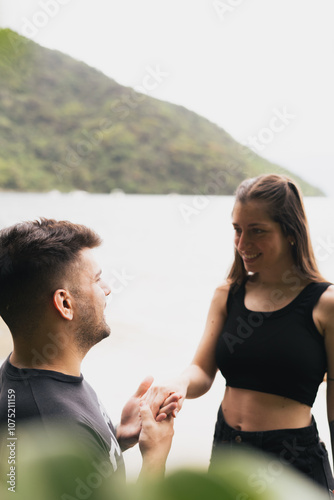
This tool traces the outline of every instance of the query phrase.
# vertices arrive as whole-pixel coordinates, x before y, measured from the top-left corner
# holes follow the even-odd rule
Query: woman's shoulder
[[[227,280],[225,280],[216,288],[215,293],[215,294],[220,295],[224,295],[228,294],[231,288],[231,282]]]
[[[334,325],[334,285],[330,284],[323,292],[319,298],[318,302],[315,307],[313,311],[313,316],[316,323],[320,325],[320,329],[324,331],[328,329],[328,327]]]
[[[226,281],[222,282],[215,290],[212,300],[212,307],[216,308],[218,310],[223,313],[226,313],[227,308],[226,310],[227,302],[228,298],[231,287],[231,283],[230,282],[226,280]]]
[[[333,284],[329,284],[327,288],[326,287],[319,299],[319,305],[320,305],[324,308],[328,308],[333,309],[334,305],[334,286]]]

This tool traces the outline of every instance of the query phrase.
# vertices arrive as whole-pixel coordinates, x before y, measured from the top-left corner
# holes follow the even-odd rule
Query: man
[[[107,460],[115,477],[124,475],[123,451],[139,442],[143,462],[142,471],[162,472],[171,444],[173,429],[172,415],[155,416],[143,399],[152,382],[152,377],[146,378],[123,409],[119,426],[115,429],[93,390],[81,375],[80,368],[83,358],[94,345],[110,335],[110,330],[104,316],[106,298],[111,291],[101,277],[101,271],[93,255],[93,249],[102,243],[99,236],[89,228],[65,221],[42,219],[38,221],[21,223],[0,231],[0,313],[11,331],[14,347],[12,352],[0,369],[0,422],[3,437],[8,439],[15,451],[15,439],[24,429],[27,423],[35,423],[47,437],[52,434],[55,423],[60,428],[69,429],[75,442],[91,456],[94,464],[105,464]],[[167,410],[168,415],[177,407],[176,397]]]

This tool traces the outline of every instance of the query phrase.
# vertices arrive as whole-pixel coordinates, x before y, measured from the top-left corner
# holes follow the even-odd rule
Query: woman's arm
[[[322,295],[314,311],[314,316],[315,322],[320,332],[324,336],[328,367],[327,374],[327,412],[331,438],[331,443],[333,458],[334,456],[334,286],[330,286]]]
[[[170,401],[171,395],[178,394],[178,409],[173,411],[174,417],[181,408],[185,398],[196,398],[207,392],[210,388],[214,380],[217,370],[215,358],[215,352],[217,341],[223,327],[227,314],[227,309],[226,305],[230,285],[226,283],[216,289],[209,311],[203,336],[198,347],[194,357],[190,365],[181,375],[162,386],[153,387],[148,391],[147,402],[150,404],[153,414],[164,417],[169,412],[165,410]]]

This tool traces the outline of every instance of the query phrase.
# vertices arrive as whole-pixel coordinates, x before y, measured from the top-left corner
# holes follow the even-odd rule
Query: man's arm
[[[139,438],[139,445],[143,461],[142,467],[140,475],[140,480],[148,475],[164,475],[166,461],[171,447],[172,440],[174,433],[173,427],[174,423],[174,418],[170,415],[166,417],[163,421],[157,422],[148,404],[143,403],[140,409],[140,413],[142,424],[142,429]]]

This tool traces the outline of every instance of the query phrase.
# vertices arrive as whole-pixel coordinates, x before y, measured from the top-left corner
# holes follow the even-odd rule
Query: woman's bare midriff
[[[238,430],[251,432],[293,428],[300,428],[309,426],[311,423],[311,408],[294,400],[276,395],[245,389],[234,388],[226,387],[224,398],[222,402],[222,408],[225,420],[228,425]]]

